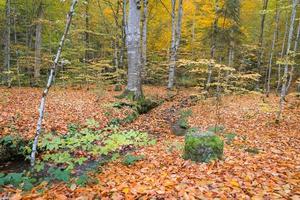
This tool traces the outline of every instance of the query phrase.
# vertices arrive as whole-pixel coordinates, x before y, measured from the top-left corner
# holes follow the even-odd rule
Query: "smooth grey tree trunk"
[[[38,8],[36,29],[35,46],[35,58],[34,75],[34,79],[36,83],[37,83],[40,77],[41,61],[41,54],[42,36],[42,21],[41,21],[43,17],[43,4],[42,0],[41,0]]]
[[[141,54],[142,72],[142,77],[146,76],[145,75],[145,73],[147,62],[147,34],[148,16],[148,0],[143,0],[143,10],[142,27],[142,50]]]
[[[288,63],[285,64],[283,79],[282,77],[282,85],[280,97],[279,104],[279,108],[277,113],[276,122],[279,123],[281,116],[283,108],[283,104],[285,100],[287,84],[288,72]],[[298,2],[298,0],[293,0],[292,7],[292,11],[290,23],[288,38],[287,43],[287,47],[286,51],[285,56],[288,56],[290,53],[291,46],[293,34],[294,32],[294,25],[296,14],[296,10]]]
[[[11,32],[11,2],[10,0],[6,0],[6,29],[4,37],[4,55],[5,53],[4,60],[4,70],[8,71],[7,72],[6,82],[8,87],[11,87],[11,83],[10,70],[11,65],[10,61],[11,61],[10,47],[11,43],[10,45],[11,40],[10,36]]]
[[[283,41],[282,46],[280,57],[282,60],[283,58],[285,49],[285,45],[288,32],[288,19],[287,17],[285,24],[285,29]],[[278,78],[276,91],[279,93],[279,91],[281,84],[281,64],[279,64],[278,67]]]
[[[181,28],[182,24],[183,8],[183,0],[179,0],[178,10],[177,23],[176,22],[176,13],[175,15],[176,7],[176,0],[172,0],[172,25],[172,30],[171,47],[170,58],[169,69],[168,84],[167,88],[169,89],[173,89],[174,86],[175,72],[176,65],[177,53],[180,44],[181,36]]]
[[[216,0],[215,3],[215,17],[212,26],[211,44],[210,53],[211,61],[212,62],[208,64],[208,74],[207,81],[205,87],[205,88],[208,92],[211,83],[212,71],[212,69],[214,65],[213,61],[215,58],[216,41],[217,27],[218,22],[219,18],[217,13],[219,8],[218,7],[218,0]]]
[[[140,46],[141,48],[140,42],[141,44],[140,23],[140,12],[141,8],[140,1],[136,0],[129,0],[129,9],[127,35],[126,34],[127,42],[128,64],[128,79],[127,83],[126,92],[129,92],[134,94],[134,98],[136,99],[140,98],[143,94],[142,95],[141,76],[141,53]]]
[[[258,60],[257,67],[258,71],[261,72],[261,65],[263,60],[264,50],[264,35],[265,23],[266,15],[266,11],[268,7],[268,4],[269,0],[264,0],[263,3],[263,13],[261,19],[259,42]],[[257,84],[257,88],[259,87]]]
[[[127,8],[127,0],[123,0],[122,5],[122,47],[120,51],[120,58],[119,65],[122,67],[124,67],[125,54],[126,48],[126,42],[127,26],[127,14],[126,16]]]
[[[35,159],[37,151],[38,139],[41,133],[42,128],[42,124],[44,115],[46,98],[52,84],[57,66],[58,62],[60,58],[66,37],[69,31],[74,11],[76,5],[78,0],[73,0],[67,18],[67,20],[64,32],[60,41],[56,56],[55,57],[54,63],[52,67],[51,68],[46,87],[44,91],[43,92],[40,104],[39,111],[39,116],[37,124],[36,134],[34,140],[32,148],[31,157],[31,166],[34,166],[35,162]]]
[[[299,20],[297,31],[297,33],[294,44],[293,56],[293,60],[295,60],[295,57],[297,52],[299,39],[300,31],[300,22]],[[291,69],[289,74],[289,78],[288,83],[286,90],[287,90],[286,93],[287,93],[291,85],[293,77],[294,69],[294,64],[292,64]]]
[[[270,84],[272,69],[272,64],[275,46],[277,39],[278,30],[279,24],[280,12],[278,7],[276,10],[275,24],[276,22],[275,29],[273,35],[272,46],[271,46],[269,62],[268,67],[267,74],[266,91],[266,95],[268,98],[270,91]]]

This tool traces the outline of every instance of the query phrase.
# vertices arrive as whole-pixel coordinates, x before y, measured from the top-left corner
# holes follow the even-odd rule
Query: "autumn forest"
[[[300,0],[0,0],[0,199],[75,199],[79,200],[100,199],[250,199],[300,199],[300,69],[299,64]]]

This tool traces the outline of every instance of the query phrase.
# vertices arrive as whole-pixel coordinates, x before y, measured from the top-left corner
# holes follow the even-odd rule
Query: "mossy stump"
[[[193,161],[200,162],[208,162],[212,160],[221,159],[223,155],[223,150],[224,144],[222,140],[216,135],[212,132],[198,132],[194,133],[190,133],[185,136],[184,159],[189,159]]]

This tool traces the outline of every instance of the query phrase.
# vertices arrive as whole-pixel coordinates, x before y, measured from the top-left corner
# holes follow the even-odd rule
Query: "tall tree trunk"
[[[42,35],[42,27],[43,9],[43,1],[41,0],[38,8],[37,15],[36,33],[35,42],[35,59],[34,76],[36,85],[40,77],[41,61],[41,53]]]
[[[85,43],[85,54],[84,56],[85,62],[90,59],[89,54],[89,43],[90,39],[89,32],[89,17],[90,19],[89,12],[89,0],[86,0],[85,3],[85,31],[84,35],[85,35],[84,39]]]
[[[11,65],[10,60],[11,60],[10,47],[10,43],[11,37],[10,39],[11,29],[11,2],[10,0],[6,0],[6,31],[4,37],[5,38],[4,41],[5,45],[4,50],[5,57],[4,58],[4,70],[7,70],[6,84],[7,82],[8,87],[11,87],[11,83],[10,70]]]
[[[170,58],[169,71],[168,85],[167,88],[169,89],[173,89],[174,85],[175,73],[176,62],[177,56],[177,50],[178,50],[181,38],[181,27],[182,23],[183,7],[183,0],[179,0],[178,10],[177,23],[176,22],[176,13],[175,15],[176,7],[176,0],[172,0],[172,33]]]
[[[122,67],[124,67],[124,63],[126,47],[126,42],[127,26],[127,14],[126,16],[127,10],[126,11],[127,5],[127,0],[123,0],[122,5],[122,47],[120,51],[120,58],[119,65]]]
[[[268,71],[266,78],[267,76],[266,86],[266,90],[265,88],[266,94],[267,98],[268,97],[270,92],[270,84],[272,68],[272,64],[274,52],[276,42],[277,38],[279,24],[280,12],[278,6],[276,10],[276,15],[275,19],[276,23],[275,28],[273,35],[273,39],[271,48],[270,53],[269,63],[267,73]]]
[[[299,20],[297,31],[297,33],[294,44],[293,56],[293,60],[295,60],[295,57],[297,52],[299,39],[300,31],[300,22]],[[294,64],[292,64],[291,69],[289,74],[289,78],[288,83],[286,90],[287,90],[286,93],[287,93],[291,85],[293,76],[294,68]]]
[[[140,30],[140,8],[141,10],[140,0],[129,0],[129,6],[128,27],[128,31],[126,36],[127,40],[128,63],[128,77],[127,86],[126,88],[127,92],[133,93],[135,99],[142,97],[141,74],[141,54],[140,47],[141,47],[140,43],[141,39]]]
[[[276,119],[276,122],[279,123],[281,116],[283,108],[283,104],[285,100],[287,83],[288,73],[288,63],[285,64],[283,79],[282,80],[282,85],[280,97],[279,104],[279,108]],[[291,16],[289,32],[287,44],[287,47],[285,55],[287,57],[290,53],[292,39],[294,31],[294,25],[296,14],[296,10],[298,2],[298,0],[293,0],[292,8],[292,12]]]
[[[268,1],[270,0],[263,0],[263,4],[261,22],[260,29],[259,44],[258,57],[257,68],[260,73],[262,71],[261,66],[263,58],[264,50],[264,33],[265,23],[266,15],[266,11],[268,7]],[[257,88],[259,88],[259,85],[258,85],[257,84]],[[258,83],[259,84],[259,81]]]
[[[210,55],[211,61],[208,65],[208,74],[207,81],[205,87],[206,90],[210,90],[209,89],[211,82],[212,70],[214,63],[215,56],[216,42],[217,28],[219,18],[218,13],[219,8],[218,7],[218,0],[216,0],[215,3],[215,16],[214,21],[212,25],[211,45],[210,51]]]
[[[143,0],[143,10],[142,27],[142,50],[141,55],[142,73],[142,77],[146,76],[145,75],[146,66],[147,62],[147,33],[148,15],[148,0]]]
[[[282,47],[281,51],[280,58],[283,59],[285,49],[285,45],[288,32],[288,16],[285,23],[285,29],[284,36],[282,44]],[[281,64],[279,64],[278,67],[278,78],[276,91],[279,93],[279,91],[281,84]]]
[[[69,31],[74,11],[76,5],[78,0],[73,0],[67,18],[67,20],[64,32],[60,41],[56,56],[55,57],[54,63],[52,67],[51,68],[46,87],[44,91],[43,92],[40,104],[39,111],[39,116],[37,124],[36,134],[34,140],[32,148],[31,157],[31,166],[34,166],[36,153],[37,151],[38,139],[41,133],[42,127],[42,123],[44,115],[45,106],[46,98],[52,84],[57,66],[58,62],[60,58],[66,37]]]

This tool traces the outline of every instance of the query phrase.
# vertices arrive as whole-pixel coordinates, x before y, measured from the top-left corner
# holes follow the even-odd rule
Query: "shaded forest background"
[[[285,46],[292,8],[291,1],[263,0],[243,1],[229,0],[223,1],[195,0],[183,2],[183,11],[181,40],[177,55],[176,85],[180,86],[204,88],[207,83],[207,77],[212,66],[212,85],[220,81],[218,77],[219,66],[223,66],[222,82],[226,82],[226,91],[244,91],[265,88],[274,32],[276,32],[276,37],[270,81],[271,89],[277,89],[284,71],[279,70],[280,65],[297,60],[296,54],[285,55]],[[124,12],[123,1],[115,0],[111,1],[88,0],[79,2],[62,55],[54,84],[63,86],[74,85],[79,86],[97,84],[126,83],[127,59],[124,28]],[[10,26],[10,62],[8,67],[5,51],[1,51],[0,58],[3,62],[1,69],[1,84],[25,86],[44,86],[65,25],[65,16],[68,11],[70,2],[66,1],[34,0],[10,0],[9,22]],[[143,83],[167,85],[168,65],[170,53],[172,24],[171,19],[172,9],[170,1],[150,0],[148,4],[147,30],[147,53],[146,66],[143,72]],[[1,42],[2,49],[4,49],[7,38],[7,1],[1,0],[0,5],[1,14],[0,23],[0,31],[3,36]],[[292,86],[294,86],[299,75],[299,70],[296,66],[293,77]],[[298,21],[296,16],[293,37],[296,41]]]

